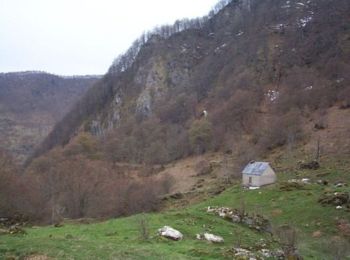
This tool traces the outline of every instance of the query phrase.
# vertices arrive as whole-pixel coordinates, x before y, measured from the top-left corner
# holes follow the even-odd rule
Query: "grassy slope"
[[[244,191],[237,185],[230,188],[220,195],[211,198],[199,204],[183,209],[170,210],[165,212],[145,215],[148,221],[152,238],[146,242],[139,240],[138,223],[139,216],[111,220],[101,223],[85,225],[67,224],[60,228],[48,227],[27,229],[28,235],[12,235],[0,236],[0,259],[10,256],[19,257],[32,254],[43,254],[59,259],[205,259],[232,258],[230,248],[240,242],[241,246],[253,246],[261,240],[270,241],[270,235],[258,233],[240,225],[232,224],[216,216],[206,213],[205,208],[209,206],[217,206],[240,207],[243,201],[248,212],[260,213],[270,218],[275,226],[288,222],[297,228],[299,235],[299,248],[303,256],[307,259],[330,259],[332,254],[329,249],[328,243],[332,237],[338,235],[336,224],[337,219],[345,219],[350,220],[350,213],[343,210],[336,210],[333,206],[323,207],[316,202],[325,188],[335,190],[332,186],[324,187],[312,183],[307,189],[283,192],[276,185],[253,191]],[[325,178],[333,181],[340,180],[349,181],[350,177],[347,173],[349,161],[341,161],[328,163],[322,169],[315,171],[290,171],[286,170],[279,173],[279,180],[293,178],[310,177],[315,180],[320,179],[315,175],[329,173]],[[175,242],[160,238],[156,236],[156,230],[165,225],[169,225],[181,231],[185,237],[184,241]],[[225,240],[225,244],[217,245],[210,244],[195,239],[196,233],[207,231],[223,236]],[[322,231],[322,236],[314,239],[311,234],[316,231]],[[349,190],[349,188],[340,188],[339,190]]]

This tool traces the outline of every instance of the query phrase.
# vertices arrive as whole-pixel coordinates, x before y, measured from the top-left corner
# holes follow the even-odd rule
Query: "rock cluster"
[[[251,215],[245,212],[240,211],[237,209],[233,209],[226,207],[210,207],[210,205],[207,209],[208,214],[209,213],[214,213],[219,216],[234,223],[238,223],[246,225],[253,229],[257,230],[258,231],[271,232],[271,224],[269,220],[258,214],[254,215]]]
[[[26,234],[26,231],[21,227],[24,226],[28,223],[27,222],[26,218],[23,215],[17,214],[16,214],[11,218],[5,218],[1,217],[0,220],[0,235],[9,234]]]
[[[326,193],[322,194],[318,201],[320,203],[323,205],[327,205],[340,206],[347,206],[349,209],[350,207],[350,197],[348,192],[336,192],[332,193],[328,192],[324,192]]]
[[[233,253],[235,257],[235,259],[245,259],[254,260],[270,258],[273,259],[285,259],[285,257],[283,251],[281,250],[272,251],[268,249],[260,249],[260,250],[256,252],[251,252],[253,251],[244,248],[234,247],[232,250]]]
[[[11,217],[0,217],[0,227],[8,227],[16,225],[19,226],[23,226],[27,224],[28,220],[26,217],[21,214],[15,214]]]
[[[310,162],[300,162],[300,169],[307,169],[316,170],[320,168],[320,163],[319,165],[318,161],[314,160]]]
[[[26,232],[23,228],[18,225],[14,225],[6,228],[0,228],[0,235],[13,234],[26,234]]]
[[[310,179],[308,178],[303,178],[301,179],[292,179],[288,180],[288,183],[299,183],[306,184],[310,184]]]

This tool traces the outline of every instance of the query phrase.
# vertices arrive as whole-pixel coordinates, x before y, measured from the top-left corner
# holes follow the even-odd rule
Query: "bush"
[[[197,154],[201,154],[207,151],[211,148],[212,136],[212,126],[210,122],[205,118],[202,119],[193,121],[193,122],[189,130],[189,138],[191,147],[193,152]]]
[[[276,114],[271,117],[263,127],[262,132],[260,129],[256,129],[260,132],[257,132],[255,137],[258,142],[262,147],[264,149],[268,149],[270,150],[280,146],[287,145],[293,146],[299,141],[303,138],[303,132],[301,122],[301,116],[299,110],[290,110],[287,114],[283,115]]]
[[[297,234],[296,229],[288,225],[282,225],[275,230],[275,234],[278,238],[281,245],[283,249],[286,259],[296,259],[294,260],[302,259],[300,255],[298,254],[297,249]]]
[[[145,214],[140,214],[137,219],[137,223],[138,227],[139,235],[140,240],[146,241],[149,240],[150,236],[149,225],[147,217]]]

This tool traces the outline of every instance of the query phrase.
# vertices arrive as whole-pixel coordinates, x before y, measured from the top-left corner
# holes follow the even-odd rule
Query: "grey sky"
[[[126,50],[135,39],[144,31],[149,30],[158,25],[173,23],[176,19],[196,17],[205,15],[219,0],[133,0],[15,0],[0,0],[0,72],[32,70],[41,70],[56,74],[67,75],[100,74],[105,73],[115,57]]]

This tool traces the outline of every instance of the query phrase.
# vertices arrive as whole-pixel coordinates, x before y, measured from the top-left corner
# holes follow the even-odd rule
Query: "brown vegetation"
[[[97,218],[112,217],[157,210],[161,195],[168,192],[172,184],[166,177],[156,180],[152,177],[142,177],[142,170],[138,178],[125,175],[122,171],[113,169],[112,165],[102,160],[96,160],[96,148],[91,137],[84,135],[77,137],[75,142],[64,149],[54,149],[49,153],[35,160],[22,176],[16,176],[5,156],[1,161],[2,165],[0,174],[1,182],[1,214],[19,211],[27,215],[33,220],[54,223],[59,223],[64,218],[83,218],[90,217]]]

